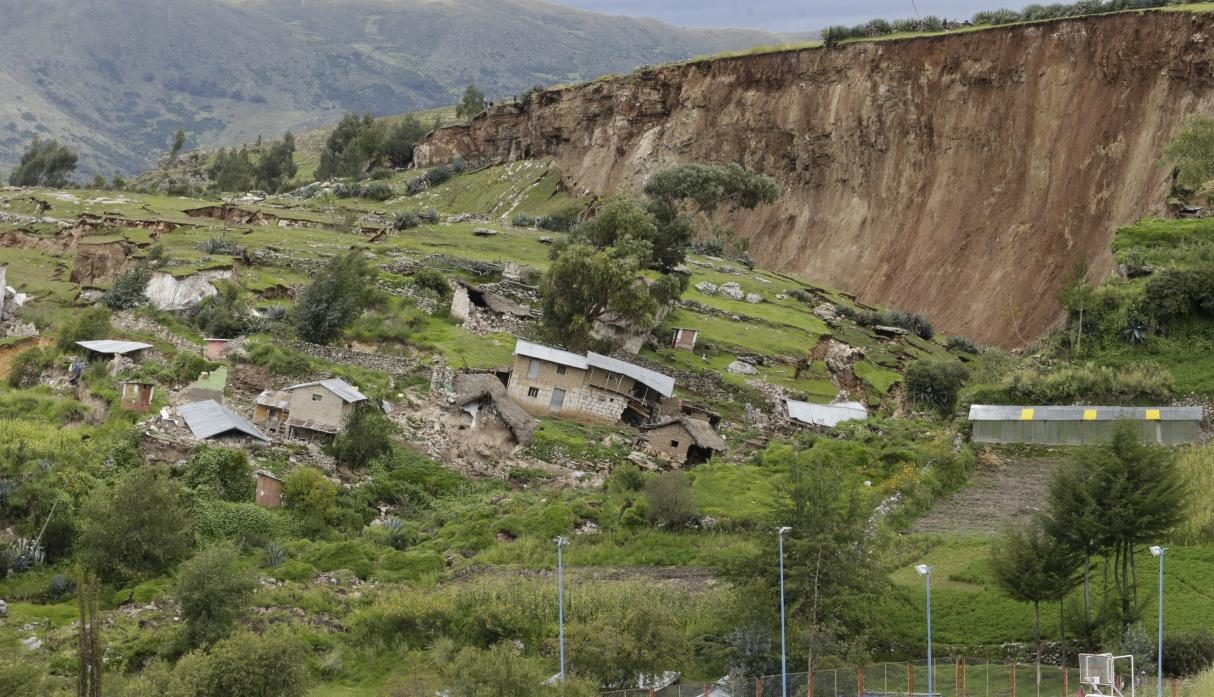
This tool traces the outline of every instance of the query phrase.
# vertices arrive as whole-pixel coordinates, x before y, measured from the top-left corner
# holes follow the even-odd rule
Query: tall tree
[[[379,152],[381,145],[381,134],[370,114],[360,117],[355,114],[346,114],[326,141],[315,174],[317,181],[338,177],[354,177],[363,173],[374,156]]]
[[[344,328],[360,315],[369,300],[372,278],[372,272],[361,250],[355,250],[332,260],[302,293],[294,317],[296,330],[301,339],[313,343],[324,344],[336,338]]]
[[[68,176],[76,170],[78,157],[70,148],[54,139],[43,140],[35,136],[29,147],[23,155],[17,168],[11,173],[9,181],[12,186],[63,188],[68,184]]]
[[[298,169],[294,157],[296,147],[293,135],[288,132],[281,141],[275,141],[263,147],[254,170],[254,181],[257,188],[268,193],[275,193],[281,190],[287,182],[297,174]]]
[[[390,128],[383,142],[383,154],[391,166],[399,168],[407,167],[412,163],[414,146],[426,135],[427,130],[418,119],[411,115],[405,117]]]
[[[104,670],[103,650],[101,644],[99,621],[99,582],[94,574],[87,574],[78,564],[76,573],[77,596],[80,619],[78,625],[78,662],[77,697],[102,697],[102,678]]]
[[[1045,601],[1061,601],[1077,584],[1083,557],[1064,543],[1049,536],[1040,524],[1035,523],[1028,527],[1008,529],[992,546],[991,561],[997,583],[1007,596],[1017,601],[1034,603],[1034,632],[1036,651],[1036,674],[1038,687],[1041,679],[1041,621],[1040,604]]]
[[[470,118],[474,117],[486,109],[486,99],[484,93],[475,87],[475,85],[470,84],[466,88],[460,101],[456,108],[456,115],[460,118]]]
[[[175,162],[183,148],[185,143],[186,135],[183,129],[179,129],[176,133],[170,150],[169,159],[170,162]]]

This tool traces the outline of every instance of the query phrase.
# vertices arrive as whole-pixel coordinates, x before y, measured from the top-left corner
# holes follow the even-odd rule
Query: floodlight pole
[[[927,641],[927,653],[928,693],[929,697],[933,697],[934,693],[934,668],[932,652],[931,604],[931,579],[932,567],[922,564],[916,567],[916,571],[925,578],[926,588]]]
[[[781,630],[781,659],[782,697],[787,697],[787,666],[785,604],[784,573],[784,548],[783,544],[784,534],[792,529],[785,526],[777,529],[779,548],[779,578],[780,600]]]
[[[559,679],[563,682],[566,674],[564,629],[563,577],[563,556],[562,551],[564,546],[568,545],[569,541],[566,537],[557,537],[554,541],[556,545],[557,553],[558,581],[558,602],[560,666]]]
[[[1162,663],[1163,653],[1163,592],[1164,566],[1166,547],[1152,546],[1150,550],[1154,556],[1158,556],[1159,562],[1158,595],[1157,661],[1157,697],[1163,697]]]

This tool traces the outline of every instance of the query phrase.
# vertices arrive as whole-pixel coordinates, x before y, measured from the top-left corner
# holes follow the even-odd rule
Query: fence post
[[[863,697],[864,693],[864,671],[862,666],[857,668],[858,672],[858,684],[857,697]]]
[[[755,681],[755,697],[762,697],[762,678],[756,676]]]
[[[813,688],[814,674],[812,670],[807,673],[807,697],[813,697]]]
[[[907,666],[907,672],[908,686],[907,693],[908,697],[913,697],[913,689],[914,684],[913,673],[913,663],[908,661]]]
[[[1068,693],[1068,671],[1067,667],[1064,662],[1062,669],[1062,697],[1067,697]]]
[[[705,682],[703,689],[703,697],[708,697],[709,695],[709,685]]]
[[[1013,661],[1011,669],[1010,677],[1011,697],[1016,697],[1016,675],[1017,663]]]

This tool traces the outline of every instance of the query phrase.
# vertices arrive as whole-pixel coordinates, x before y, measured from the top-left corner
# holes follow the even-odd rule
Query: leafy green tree
[[[256,574],[242,562],[237,549],[228,543],[207,548],[182,564],[178,570],[173,596],[180,605],[182,618],[185,623],[187,641],[193,647],[209,646],[224,638],[231,632],[236,620],[246,609],[257,584]]]
[[[391,435],[395,430],[393,424],[377,406],[369,404],[362,404],[352,409],[347,416],[342,430],[335,439],[330,450],[331,454],[342,464],[355,469],[364,469],[375,459],[391,452]]]
[[[1026,528],[1010,528],[992,546],[991,561],[996,581],[1002,591],[1012,600],[1034,603],[1034,631],[1036,650],[1037,679],[1039,683],[1041,657],[1040,604],[1047,601],[1061,601],[1078,583],[1082,557],[1065,543],[1050,536],[1041,525],[1034,524]]]
[[[774,202],[780,196],[779,188],[771,178],[748,170],[735,163],[725,166],[709,165],[693,163],[679,166],[657,173],[646,182],[644,192],[650,200],[650,210],[661,226],[667,229],[661,237],[674,241],[685,237],[689,243],[696,227],[709,230],[720,243],[739,247],[731,230],[710,224],[709,218],[719,210],[735,211],[741,209],[753,209],[760,205]],[[669,244],[668,249],[678,249],[674,244]],[[680,256],[676,263],[683,261]]]
[[[218,293],[201,300],[188,311],[189,318],[205,336],[221,338],[235,338],[249,331],[252,320],[252,310],[243,289],[232,281],[216,283]]]
[[[315,175],[317,180],[324,180],[336,177],[354,177],[362,174],[381,147],[380,134],[373,119],[368,115],[360,117],[355,114],[346,114],[330,135],[323,149]]]
[[[331,261],[302,293],[294,315],[294,324],[300,338],[311,343],[324,344],[340,335],[341,331],[360,315],[369,301],[372,282],[372,272],[360,250],[355,250]]]
[[[1080,461],[1074,460],[1062,464],[1056,469],[1049,482],[1046,512],[1043,521],[1044,528],[1050,537],[1064,545],[1082,560],[1083,567],[1082,574],[1085,633],[1090,637],[1093,630],[1091,591],[1091,571],[1093,558],[1101,552],[1104,537],[1095,481],[1096,473]]]
[[[159,470],[146,467],[126,473],[112,487],[98,490],[85,502],[81,515],[82,529],[78,546],[87,565],[98,573],[103,580],[117,582],[163,574],[188,555],[192,544],[192,521],[182,487]]]
[[[239,151],[235,150],[227,151],[222,149],[217,153],[214,161],[208,171],[210,177],[219,191],[230,192],[241,192],[249,190],[253,186],[255,171],[247,148],[242,147]]]
[[[293,135],[288,132],[281,141],[272,142],[267,146],[263,146],[262,152],[254,169],[254,180],[256,188],[269,193],[275,193],[283,189],[287,182],[296,176],[298,169],[294,159],[296,147]]]
[[[619,317],[642,325],[651,323],[658,308],[658,302],[641,276],[641,271],[650,255],[649,243],[628,239],[622,245],[598,249],[586,244],[574,243],[563,249],[552,263],[540,286],[544,314],[543,325],[547,333],[575,352],[584,350],[589,342],[596,321],[609,312]]]
[[[1214,178],[1214,118],[1202,115],[1194,115],[1187,120],[1180,131],[1164,150],[1164,159],[1174,165],[1174,179],[1177,186],[1192,191],[1198,189],[1207,182]]]
[[[186,135],[183,129],[178,129],[174,137],[169,156],[169,161],[174,163],[182,150],[185,144]]]
[[[687,660],[690,653],[687,641],[680,631],[677,619],[666,609],[650,604],[638,603],[621,618],[600,617],[589,621],[571,623],[567,633],[570,671],[574,676],[581,677],[608,688],[624,689],[634,685],[638,675],[654,677]]]
[[[60,329],[56,341],[56,346],[61,350],[65,351],[78,350],[75,344],[79,341],[101,339],[107,338],[111,330],[110,319],[110,313],[105,307],[94,307],[73,314]]]
[[[648,479],[645,484],[644,489],[650,520],[661,527],[676,528],[692,522],[698,514],[698,510],[689,478],[682,472],[662,472]]]
[[[19,164],[10,175],[9,183],[14,186],[62,188],[68,185],[68,176],[76,170],[78,159],[77,154],[65,145],[53,139],[43,140],[36,136],[22,157]]]
[[[147,303],[146,289],[152,275],[150,271],[143,266],[139,266],[126,272],[115,281],[111,288],[104,293],[101,299],[102,304],[114,311],[119,311],[138,307]]]
[[[383,155],[393,167],[402,168],[409,166],[413,160],[413,151],[416,144],[426,135],[427,129],[419,120],[412,116],[406,116],[389,129],[383,143]]]
[[[968,371],[958,363],[951,361],[944,361],[920,359],[908,366],[904,378],[908,394],[918,404],[934,408],[943,413],[948,413],[955,406],[958,394],[968,376]]]
[[[308,467],[295,469],[286,479],[283,486],[284,502],[287,509],[300,518],[305,533],[311,536],[321,536],[336,523],[338,515],[337,498],[337,486],[327,479],[318,470]]]
[[[458,118],[472,118],[484,111],[486,107],[486,99],[484,93],[471,84],[466,88],[460,101],[456,108],[456,114]]]
[[[188,462],[184,479],[187,485],[199,494],[233,502],[248,502],[254,498],[256,486],[245,451],[201,445],[193,453]]]
[[[214,645],[207,651],[195,650],[181,659],[174,670],[167,693],[176,697],[304,697],[311,682],[307,667],[308,651],[305,641],[287,628],[259,635],[249,631],[240,631]]]

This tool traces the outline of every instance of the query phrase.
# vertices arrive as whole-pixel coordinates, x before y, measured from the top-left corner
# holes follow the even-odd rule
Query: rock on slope
[[[805,49],[661,67],[617,79],[541,93],[529,107],[502,106],[468,126],[439,130],[418,148],[419,162],[433,165],[455,156],[556,157],[568,187],[599,194],[637,186],[651,172],[681,162],[737,162],[777,178],[785,193],[776,204],[731,220],[751,242],[751,254],[763,265],[857,293],[864,300],[927,313],[942,329],[994,344],[1018,346],[1045,332],[1060,316],[1055,294],[1078,263],[1088,264],[1092,279],[1111,271],[1110,240],[1115,228],[1157,210],[1168,188],[1168,171],[1159,164],[1160,152],[1187,115],[1214,107],[1214,15],[1153,12],[1061,21],[907,40],[851,44],[835,50]]]

